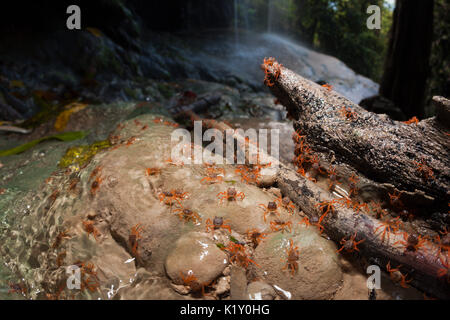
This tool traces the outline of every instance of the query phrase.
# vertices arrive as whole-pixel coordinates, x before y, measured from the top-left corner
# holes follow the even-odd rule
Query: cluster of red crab
[[[322,233],[324,228],[322,222],[331,214],[335,214],[338,205],[339,206],[354,210],[357,214],[362,212],[373,215],[380,220],[380,225],[375,228],[374,233],[379,232],[382,242],[387,238],[389,242],[390,234],[397,234],[402,226],[403,222],[414,218],[414,215],[405,207],[401,198],[402,193],[397,191],[388,194],[389,198],[389,211],[380,204],[380,202],[372,201],[368,203],[361,202],[357,199],[359,178],[353,174],[346,180],[349,187],[348,196],[321,202],[316,205],[319,211],[319,217],[305,218],[301,221],[307,225],[316,225]],[[320,165],[318,156],[314,154],[306,141],[306,136],[297,131],[293,134],[293,138],[295,145],[295,156],[293,161],[297,168],[297,172],[312,182],[317,182],[316,178],[320,175],[326,175],[329,181],[328,186],[330,190],[334,189],[337,185],[341,183],[336,172],[336,168],[331,166],[327,171]],[[441,261],[443,268],[439,270],[439,276],[447,276],[449,272],[448,269],[448,257],[450,237],[445,229],[442,233],[444,237],[442,238],[438,235],[432,239],[413,233],[409,234],[405,232],[401,233],[403,240],[397,241],[392,245],[399,245],[403,246],[405,251],[412,252],[416,252],[420,250],[425,250],[425,246],[428,241],[432,241],[437,245],[438,249],[436,253],[437,258]],[[366,239],[356,240],[357,236],[356,233],[344,238],[339,242],[342,246],[338,251],[344,250],[348,252],[359,251],[358,244],[362,243]],[[433,179],[433,173],[422,158],[420,162],[415,162],[418,172],[426,179]],[[353,119],[355,116],[347,109],[342,109],[342,115],[347,119]],[[445,259],[442,258],[442,253],[446,254]]]
[[[91,292],[95,292],[99,290],[100,284],[94,264],[89,262],[78,261],[71,264],[80,268],[81,279],[80,288],[81,291],[87,290]],[[58,233],[52,245],[52,250],[58,250],[64,240],[71,239],[70,230],[67,229]],[[91,233],[97,241],[100,235],[99,231],[94,226],[94,221],[82,221],[83,229],[88,233],[88,237]],[[48,300],[58,300],[64,297],[67,298],[64,291],[66,287],[65,280],[56,292],[52,293],[45,293]],[[56,256],[56,266],[60,267],[64,265],[64,260],[66,257],[66,251],[62,250]],[[73,300],[76,294],[72,294],[72,298]]]
[[[293,138],[295,146],[294,153],[294,157],[293,162],[297,169],[297,173],[303,176],[309,180],[313,182],[318,182],[315,178],[307,175],[307,170],[312,175],[316,176],[320,174],[327,174],[329,181],[329,189],[330,189],[337,184],[342,184],[337,180],[336,168],[331,166],[328,170],[324,170],[324,168],[320,165],[320,161],[319,157],[315,154],[313,152],[306,140],[306,136],[302,135],[300,131],[293,132]]]
[[[281,73],[281,70],[282,64],[280,64],[272,57],[268,58],[264,58],[263,63],[260,68],[265,72],[264,84],[270,87],[274,85],[274,81],[278,80],[279,77]],[[273,70],[272,72],[270,69],[271,67]]]
[[[244,243],[238,241],[231,237],[231,227],[228,221],[217,216],[213,219],[208,218],[205,222],[206,232],[214,232],[215,230],[222,229],[228,230],[231,239],[227,246],[220,246],[223,250],[228,252],[230,261],[245,268],[251,263],[258,266],[250,257]],[[259,205],[263,212],[263,216],[265,223],[267,220],[267,215],[274,215],[278,218],[270,222],[270,226],[273,231],[292,232],[292,222],[280,220],[279,208],[283,208],[293,215],[295,207],[288,197],[283,198],[280,196],[274,201],[269,202],[267,205],[263,204]],[[183,208],[182,202],[184,193],[176,190],[160,193],[160,201],[169,206],[178,205],[180,219],[184,219],[186,222],[191,221],[195,223],[201,222],[200,216],[195,212],[189,209]],[[243,182],[250,184],[256,182],[260,176],[260,171],[271,164],[261,164],[258,160],[256,164],[240,165],[235,172],[240,174]],[[204,164],[205,170],[205,177],[200,180],[201,183],[213,184],[222,182],[225,172],[223,168],[211,163]],[[244,200],[246,195],[242,192],[238,192],[235,187],[230,187],[216,195],[220,203],[230,203]],[[246,235],[254,249],[266,235],[266,234],[255,229],[247,231]],[[286,266],[290,269],[296,265],[292,259]],[[193,277],[188,277],[185,284],[189,285]],[[290,255],[291,258],[297,255]]]

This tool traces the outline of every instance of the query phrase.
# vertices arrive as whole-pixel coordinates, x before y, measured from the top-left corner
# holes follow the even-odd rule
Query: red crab
[[[292,232],[292,221],[284,222],[278,220],[274,220],[276,221],[271,221],[270,224],[272,231],[276,232],[281,230],[283,234],[288,228],[289,232]]]
[[[376,214],[375,215],[377,219],[381,219],[382,218],[388,214],[387,210],[382,208],[380,202],[374,201],[372,200],[370,203],[371,211]]]
[[[354,173],[349,178],[348,180],[350,181],[349,185],[350,187],[349,196],[356,195],[357,195],[358,192],[357,185],[359,181],[358,175],[357,177]]]
[[[414,161],[413,161],[417,168],[418,173],[426,180],[434,179],[434,174],[432,168],[427,165],[425,159],[423,158],[421,158],[420,162]]]
[[[95,240],[98,240],[99,235],[100,237],[100,233],[94,226],[94,222],[92,221],[82,221],[83,226],[84,230],[88,233],[88,238],[91,233],[94,236]]]
[[[357,246],[361,243],[365,241],[365,239],[363,239],[359,241],[355,241],[357,235],[356,232],[348,239],[348,240],[344,238],[341,239],[340,244],[343,246],[336,252],[340,252],[345,249],[345,251],[350,253],[355,251],[359,251],[358,247]]]
[[[179,215],[180,220],[190,221],[190,220],[195,224],[196,224],[202,221],[199,215],[195,212],[189,209],[181,207],[174,210],[176,212],[178,212],[178,217]]]
[[[405,247],[405,251],[410,251],[415,252],[424,247],[424,245],[427,241],[425,238],[420,235],[413,234],[409,234],[409,235],[405,232],[403,232],[402,235],[404,239],[404,241],[400,240],[395,242],[393,245],[395,245],[399,243],[403,245]]]
[[[284,267],[283,266],[283,270],[287,269],[291,271],[291,272],[293,276],[298,269],[298,267],[299,251],[297,246],[294,247],[292,239],[290,239],[289,242],[289,247],[286,251],[287,257],[287,261]]]
[[[269,58],[264,58],[263,63],[261,66],[265,73],[264,83],[268,86],[270,87],[274,85],[274,81],[276,81],[279,77],[281,73],[281,69],[282,65],[277,62],[276,62],[275,58],[271,57]],[[273,67],[274,71],[272,73],[269,71],[269,67]]]
[[[398,208],[403,207],[403,204],[401,200],[400,201],[401,192],[395,190],[392,194],[390,193],[388,193],[390,200],[390,204],[393,206]]]
[[[393,219],[385,221],[382,221],[380,225],[374,230],[374,233],[381,229],[382,230],[381,235],[381,240],[384,241],[385,237],[386,233],[387,234],[388,242],[390,237],[390,233],[396,234],[396,233],[399,229],[401,227],[402,223],[399,219],[399,217]]]
[[[246,233],[247,237],[251,240],[255,248],[267,235],[267,233],[264,233],[259,231],[255,229],[251,229],[253,230],[248,230]]]
[[[390,264],[390,261],[387,262],[386,268],[387,272],[389,272],[391,280],[396,281],[396,282],[400,281],[400,274],[401,276],[400,267],[403,265],[398,265],[397,268],[392,268]]]
[[[216,230],[221,228],[226,229],[231,233],[231,227],[224,223],[227,223],[227,220],[224,220],[223,217],[218,217],[216,216],[213,220],[209,219],[206,220],[206,231],[208,232]]]
[[[200,183],[206,182],[211,184],[223,181],[223,176],[218,174],[219,173],[211,173],[209,174],[200,180]]]
[[[329,201],[324,201],[317,204],[315,205],[318,207],[322,214],[318,221],[319,225],[328,214],[329,213],[334,213],[335,211],[335,209],[334,204],[338,202],[338,200],[334,200],[336,199]]]
[[[279,216],[277,209],[278,208],[276,202],[272,202],[272,200],[270,203],[269,201],[267,206],[263,204],[259,204],[259,205],[263,210],[264,208],[264,220],[266,223],[266,215],[269,214],[273,213],[278,216]]]
[[[352,110],[350,107],[347,107],[343,106],[339,111],[342,117],[347,120],[351,120],[352,121],[357,119],[357,113],[353,111]]]
[[[447,262],[449,261],[443,261],[441,260],[443,267],[444,268],[440,268],[437,272],[438,277],[442,278],[442,277],[446,278],[446,280],[449,284],[450,282],[450,263]]]
[[[409,125],[410,124],[418,124],[419,122],[418,118],[415,116],[412,117],[412,118],[406,121],[404,121],[402,122]]]
[[[217,167],[215,163],[205,163],[204,165],[206,169],[206,172],[208,176],[214,174],[218,174],[225,175],[225,171],[224,168]]]
[[[161,172],[161,169],[157,168],[146,168],[145,173],[146,176],[152,176],[158,174],[162,173]]]
[[[138,256],[138,243],[141,238],[141,233],[143,230],[144,229],[140,226],[140,222],[133,227],[131,228],[131,232],[129,236],[129,245],[130,245],[133,256],[136,257]]]
[[[252,263],[259,267],[259,266],[256,262],[249,258],[244,246],[241,244],[234,243],[233,241],[230,241],[228,245],[225,249],[225,250],[229,252],[230,256],[230,262],[235,263],[240,266],[246,268],[249,266],[249,263]]]
[[[101,184],[103,180],[101,177],[97,177],[93,183],[92,182],[90,191],[92,196],[96,196],[95,195],[99,189]]]
[[[64,230],[66,231],[59,232],[59,233],[56,237],[54,242],[52,246],[53,249],[56,249],[61,244],[62,240],[66,239],[70,239],[72,237],[68,234],[69,230]]]
[[[184,286],[188,287],[193,293],[197,293],[201,292],[202,296],[206,295],[205,294],[205,288],[213,284],[211,282],[201,283],[198,280],[198,279],[190,269],[187,273],[187,276],[184,276],[182,272],[180,272],[180,277],[182,282]]]
[[[164,202],[164,204],[169,205],[172,211],[172,207],[174,203],[178,203],[182,208],[182,201],[189,198],[189,193],[187,192],[182,192],[181,190],[175,189],[177,190],[173,189],[169,191],[163,191],[163,192],[159,194],[159,198],[160,202]]]
[[[450,235],[446,227],[444,230],[439,232],[442,234],[442,238],[440,235],[436,235],[434,239],[435,243],[437,244],[438,248],[436,256],[439,258],[441,257],[441,253],[447,253],[447,258],[449,258],[450,248]]]
[[[241,201],[242,200],[245,198],[245,194],[242,192],[237,192],[235,188],[229,187],[226,191],[218,193],[217,196],[219,199],[221,203],[226,199],[228,201],[236,201],[239,197]]]
[[[313,155],[311,155],[307,161],[308,162],[311,164],[311,168],[316,171],[323,174],[326,172],[324,171],[323,171],[321,166],[320,165],[320,161],[319,157],[315,154]]]
[[[329,189],[331,190],[333,186],[337,185],[335,184],[340,184],[342,183],[338,181],[337,177],[336,168],[331,166],[327,171],[328,176],[330,181],[329,184]]]
[[[290,197],[284,197],[280,196],[274,201],[278,202],[279,206],[280,206],[286,210],[291,214],[293,214],[295,209],[295,206],[289,198]]]

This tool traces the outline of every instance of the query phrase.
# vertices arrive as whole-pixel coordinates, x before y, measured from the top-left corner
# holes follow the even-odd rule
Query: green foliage
[[[238,0],[239,27],[246,27],[243,22],[247,21],[251,29],[259,31],[264,31],[268,29],[269,20],[271,20],[272,31],[293,35],[302,42],[317,50],[337,57],[357,72],[373,79],[379,82],[383,70],[384,58],[388,43],[388,35],[392,22],[392,12],[385,0]],[[366,23],[369,16],[366,12],[369,5],[378,5],[381,9],[381,30],[368,30]],[[248,17],[243,17],[243,12],[247,12]]]
[[[434,37],[431,52],[430,62],[431,72],[428,94],[428,101],[435,95],[439,95],[450,98],[450,61],[449,57],[450,49],[450,3],[446,0],[435,0],[434,15]],[[427,115],[432,115],[432,110],[427,110]]]
[[[84,138],[87,134],[83,131],[76,132],[66,132],[59,134],[49,136],[37,139],[32,141],[10,149],[0,151],[0,156],[7,156],[21,153],[33,147],[39,143],[46,140],[52,139],[56,139],[67,142],[67,141],[71,141]]]
[[[384,56],[388,42],[388,34],[392,21],[392,13],[384,4],[383,0],[337,0],[333,1],[325,0],[314,1],[310,0],[298,0],[298,36],[312,46],[336,57],[343,61],[357,72],[378,81],[381,77],[383,68]],[[366,23],[369,16],[366,12],[369,5],[377,5],[381,7],[382,30],[368,30]]]

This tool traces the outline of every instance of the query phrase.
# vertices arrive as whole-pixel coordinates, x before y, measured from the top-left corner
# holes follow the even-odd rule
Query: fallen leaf
[[[4,150],[0,150],[0,156],[5,156],[17,154],[25,151],[31,148],[41,142],[47,140],[52,139],[56,139],[67,142],[67,141],[71,141],[84,138],[86,136],[86,132],[82,131],[79,131],[75,132],[67,132],[59,134],[49,136],[37,139],[32,141],[13,148],[11,149]]]
[[[76,112],[80,111],[87,107],[87,104],[77,103],[72,103],[64,107],[67,109],[59,114],[55,122],[54,127],[57,131],[63,131],[66,127],[71,115]]]
[[[22,81],[18,80],[11,80],[9,83],[10,88],[21,88],[25,87],[24,83]]]
[[[87,27],[86,30],[92,34],[97,37],[102,37],[103,35],[101,31],[99,29],[91,27]]]

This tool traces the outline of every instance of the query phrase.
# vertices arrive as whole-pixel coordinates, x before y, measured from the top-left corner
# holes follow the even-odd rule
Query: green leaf
[[[84,138],[87,133],[83,131],[79,131],[75,132],[66,132],[45,137],[37,139],[32,141],[10,149],[0,151],[0,156],[7,156],[21,153],[33,147],[43,141],[51,139],[57,139],[66,142]]]
[[[230,241],[235,242],[233,243],[239,244],[239,241],[235,238],[233,236],[229,236]]]

